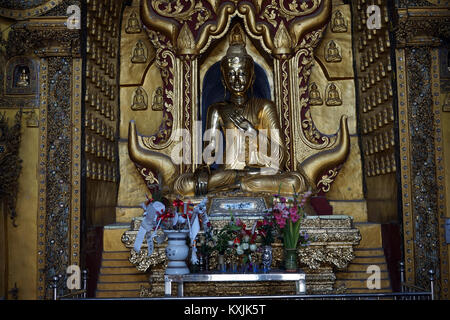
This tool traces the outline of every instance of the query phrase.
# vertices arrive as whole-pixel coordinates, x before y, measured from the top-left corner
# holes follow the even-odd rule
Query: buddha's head
[[[240,96],[244,95],[254,82],[254,62],[251,56],[247,52],[245,48],[245,43],[242,31],[238,23],[231,31],[230,40],[230,45],[225,56],[221,59],[221,70],[224,84],[231,94]]]

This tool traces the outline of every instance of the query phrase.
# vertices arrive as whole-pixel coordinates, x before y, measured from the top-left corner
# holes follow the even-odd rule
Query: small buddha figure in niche
[[[342,57],[336,44],[332,39],[328,44],[326,48],[325,55],[325,60],[328,62],[338,62],[342,61]]]
[[[323,99],[322,101],[321,95],[315,82],[313,82],[310,87],[309,96],[310,100],[310,104],[311,106],[318,105],[322,105],[323,103]]]
[[[134,12],[133,10],[128,19],[126,28],[125,29],[126,33],[132,34],[135,33],[140,33],[142,29],[141,30],[141,25],[139,20],[138,19],[135,10]]]
[[[342,100],[341,100],[339,92],[335,84],[333,83],[331,83],[328,88],[328,92],[326,101],[326,105],[329,106],[337,106],[342,105]]]
[[[325,169],[333,167],[338,163],[342,163],[348,154],[350,145],[346,117],[341,118],[339,137],[337,146],[332,149],[322,151],[298,164],[299,171],[285,171],[286,151],[276,106],[273,101],[252,96],[251,89],[255,76],[253,59],[246,51],[244,37],[235,37],[235,32],[243,32],[239,24],[235,24],[231,32],[229,48],[220,62],[220,66],[223,84],[229,93],[229,98],[213,104],[208,107],[206,118],[206,128],[212,138],[205,143],[203,150],[204,165],[199,166],[194,172],[179,173],[179,167],[168,155],[146,149],[138,138],[135,121],[131,121],[129,126],[128,149],[131,160],[136,163],[157,173],[161,177],[162,193],[174,196],[196,196],[220,192],[232,192],[239,191],[249,194],[292,194],[292,192],[302,193],[310,189],[316,190],[317,180]],[[269,156],[258,152],[261,134],[267,149],[271,151]],[[226,142],[223,145],[218,137],[222,132]],[[214,162],[218,167],[213,167]]]
[[[154,94],[152,105],[152,110],[157,111],[163,111],[164,104],[162,87],[157,87]]]
[[[131,60],[134,63],[145,63],[147,60],[145,52],[145,47],[142,41],[140,39],[136,44],[135,48],[133,50],[133,54]]]
[[[142,110],[146,110],[148,106],[147,103],[146,94],[144,90],[140,86],[135,92],[133,99],[133,103],[132,104],[131,109],[135,111]]]
[[[16,85],[19,87],[28,87],[29,85],[29,75],[26,69],[24,68],[23,67],[19,76],[19,78]]]
[[[336,12],[333,20],[331,30],[332,28],[332,32],[338,33],[347,32],[347,26],[345,20],[341,11],[339,10],[336,11]]]

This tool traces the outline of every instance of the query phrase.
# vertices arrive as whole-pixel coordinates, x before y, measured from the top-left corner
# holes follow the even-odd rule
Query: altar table
[[[178,286],[177,297],[184,297],[184,282],[243,282],[266,281],[295,281],[296,287],[296,294],[305,294],[306,290],[306,285],[305,274],[300,269],[298,273],[290,273],[273,271],[266,273],[221,273],[217,272],[203,273],[194,273],[182,275],[164,275],[165,287],[165,296],[171,296],[172,292],[172,282],[177,282]]]

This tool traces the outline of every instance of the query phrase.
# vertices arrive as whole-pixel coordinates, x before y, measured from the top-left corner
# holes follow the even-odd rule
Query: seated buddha
[[[346,117],[341,118],[340,134],[334,149],[323,151],[308,158],[299,165],[299,171],[283,171],[286,158],[286,150],[276,107],[273,101],[267,99],[252,97],[249,92],[255,77],[253,59],[246,51],[243,37],[236,37],[236,32],[232,31],[229,48],[220,63],[223,84],[229,93],[229,99],[215,103],[208,107],[205,132],[211,133],[203,151],[203,158],[206,164],[200,166],[193,172],[179,174],[178,167],[168,155],[149,150],[142,146],[137,134],[135,122],[130,121],[128,143],[129,154],[132,161],[157,173],[162,181],[163,194],[171,194],[175,197],[185,197],[200,196],[219,192],[238,191],[257,195],[278,193],[290,195],[294,192],[300,193],[310,190],[316,190],[316,181],[325,170],[333,168],[344,161],[349,151],[349,138]],[[225,141],[223,149],[220,153],[221,140],[218,133],[222,133]],[[265,148],[270,151],[270,156],[260,150]],[[226,161],[219,161],[222,154]]]
[[[27,73],[25,68],[23,68],[21,72],[19,77],[19,81],[17,82],[17,86],[21,87],[25,87],[29,86],[29,77]]]

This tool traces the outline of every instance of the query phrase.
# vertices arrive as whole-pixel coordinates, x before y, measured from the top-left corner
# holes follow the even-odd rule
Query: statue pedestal
[[[360,231],[353,226],[353,217],[342,215],[333,215],[331,216],[309,216],[304,219],[301,228],[309,234],[311,241],[310,245],[298,248],[297,252],[298,260],[298,265],[306,275],[306,294],[323,293],[333,293],[335,280],[335,270],[344,269],[354,258],[353,249],[361,239]],[[150,281],[150,289],[141,293],[142,296],[149,297],[164,296],[164,272],[166,263],[165,248],[168,243],[156,244],[152,255],[147,256],[147,246],[145,241],[141,250],[138,254],[132,249],[137,232],[139,228],[141,219],[136,217],[131,224],[131,229],[125,232],[122,237],[123,244],[131,250],[130,261],[136,266],[138,270],[143,272],[151,270]],[[278,282],[267,284],[255,281],[246,286],[244,290],[239,282],[223,283],[219,282],[209,283],[190,283],[183,288],[186,296],[203,294],[207,291],[209,295],[256,295],[295,294],[295,288],[290,283]],[[272,269],[280,269],[283,264],[283,245],[280,241],[273,244],[273,256]],[[213,216],[209,218],[213,227],[219,229],[230,220],[230,216]],[[263,215],[253,215],[248,217],[240,216],[244,223],[251,225]],[[210,270],[217,270],[217,255],[212,255],[210,259]]]

